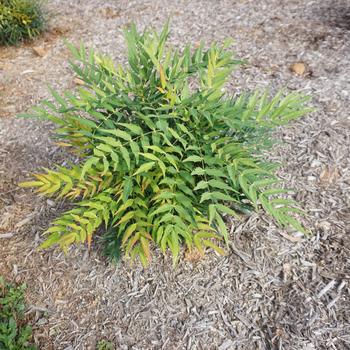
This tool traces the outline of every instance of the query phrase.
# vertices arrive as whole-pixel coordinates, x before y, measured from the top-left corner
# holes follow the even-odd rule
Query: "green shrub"
[[[238,63],[227,49],[228,43],[221,46],[214,44],[206,51],[202,44],[193,51],[188,44],[182,52],[165,46],[169,31],[166,25],[160,35],[147,30],[140,35],[133,26],[124,32],[128,47],[128,67],[115,66],[110,58],[96,54],[92,49],[87,53],[82,44],[79,49],[69,45],[71,51],[78,63],[71,63],[74,73],[86,84],[74,94],[67,92],[63,95],[51,90],[55,103],[45,101],[26,116],[47,118],[58,125],[56,136],[60,144],[80,156],[80,163],[63,166],[35,175],[35,181],[23,183],[23,187],[35,187],[43,195],[63,197],[76,201],[73,208],[54,221],[47,231],[50,235],[42,245],[43,249],[57,244],[64,250],[73,243],[88,242],[89,247],[93,235],[99,227],[105,226],[106,253],[112,257],[118,255],[120,246],[127,256],[138,256],[144,265],[150,258],[150,243],[158,245],[164,253],[170,248],[175,264],[182,244],[201,253],[208,247],[224,254],[220,240],[228,242],[228,235],[223,216],[228,215],[239,217],[241,213],[262,207],[283,227],[292,226],[295,230],[303,231],[302,225],[290,214],[302,213],[293,200],[284,197],[291,191],[277,186],[280,181],[273,175],[278,165],[265,160],[262,152],[271,146],[269,133],[276,126],[285,124],[309,111],[303,105],[306,98],[294,94],[283,97],[281,92],[271,99],[267,93],[244,93],[232,97],[224,95],[223,86]]]
[[[29,343],[32,336],[32,328],[28,325],[23,325],[25,307],[24,300],[24,292],[26,287],[25,285],[15,286],[5,282],[3,278],[0,275],[0,350],[34,350],[37,348]]]
[[[17,43],[26,39],[31,39],[38,35],[43,31],[45,22],[42,7],[42,0],[0,0],[0,45],[12,45]]]

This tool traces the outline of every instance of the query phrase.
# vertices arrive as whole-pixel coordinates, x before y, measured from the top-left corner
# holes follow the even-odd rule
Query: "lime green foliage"
[[[17,43],[26,39],[31,39],[38,35],[43,31],[45,22],[42,7],[42,0],[0,0],[0,45],[12,45]]]
[[[113,350],[115,349],[113,344],[111,342],[103,340],[102,340],[98,342],[97,346],[97,350]]]
[[[5,282],[3,278],[0,275],[0,349],[9,350],[34,350],[37,348],[29,343],[32,336],[32,331],[29,325],[24,326],[23,323],[25,306],[24,301],[24,297],[25,285],[18,286],[14,286]]]
[[[107,254],[112,257],[119,254],[119,248],[133,258],[137,255],[144,265],[150,260],[150,244],[158,245],[164,253],[169,248],[176,264],[182,243],[190,250],[196,247],[202,254],[207,247],[224,254],[220,241],[228,242],[228,235],[223,216],[228,215],[239,217],[242,212],[263,207],[281,226],[303,231],[302,226],[290,214],[301,213],[293,200],[285,198],[289,190],[278,187],[279,181],[273,173],[277,166],[263,159],[261,151],[269,147],[269,133],[275,126],[285,124],[309,111],[302,106],[306,99],[295,93],[284,98],[281,93],[270,99],[267,93],[246,93],[231,97],[224,95],[223,88],[233,69],[239,63],[227,49],[229,42],[221,46],[214,44],[207,50],[201,45],[193,50],[188,44],[182,52],[165,45],[168,34],[168,26],[159,34],[147,30],[140,35],[133,26],[124,32],[128,48],[128,67],[115,66],[110,58],[85,50],[82,44],[79,50],[69,44],[71,51],[78,63],[72,63],[73,72],[86,84],[74,94],[67,92],[62,96],[52,90],[55,103],[45,101],[29,115],[49,119],[58,125],[57,136],[60,145],[67,147],[80,156],[81,162],[34,175],[35,181],[23,183],[23,187],[35,187],[42,195],[64,197],[75,200],[75,207],[56,219],[47,231],[49,235],[42,248],[58,244],[64,250],[73,243],[90,242],[93,235],[99,227],[104,226],[106,231],[104,238]]]

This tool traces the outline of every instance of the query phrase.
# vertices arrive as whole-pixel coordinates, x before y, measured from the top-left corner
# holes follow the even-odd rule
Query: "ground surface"
[[[104,339],[114,342],[116,349],[286,349],[291,350],[350,349],[350,299],[349,294],[350,262],[350,118],[350,5],[348,1],[268,0],[219,0],[167,1],[49,0],[50,31],[36,42],[16,48],[0,48],[0,273],[13,280],[24,281],[28,284],[29,317],[35,320],[35,339],[42,349],[95,349],[97,340]],[[62,203],[38,198],[28,191],[20,190],[15,185],[35,169],[56,162],[62,163],[66,157],[49,139],[51,125],[39,121],[15,119],[15,115],[48,95],[46,85],[50,84],[61,90],[75,85],[67,63],[68,54],[62,41],[65,37],[77,44],[80,40],[120,60],[124,55],[121,27],[135,20],[140,28],[150,24],[160,28],[168,16],[172,17],[172,44],[179,45],[190,42],[221,40],[228,36],[235,38],[234,48],[238,57],[247,59],[249,64],[235,74],[231,86],[232,91],[243,88],[285,87],[290,90],[301,90],[313,95],[313,103],[317,111],[279,132],[277,136],[286,142],[286,146],[275,150],[272,157],[286,164],[281,175],[288,186],[296,187],[298,199],[309,214],[306,223],[314,234],[307,240],[283,232],[262,215],[254,215],[242,223],[232,222],[232,247],[226,258],[210,254],[201,262],[190,256],[173,271],[170,259],[157,256],[147,270],[123,263],[116,267],[107,264],[96,247],[88,254],[85,248],[74,248],[68,258],[58,252],[36,252],[43,230],[61,209]],[[303,62],[296,73],[290,70],[290,65]]]

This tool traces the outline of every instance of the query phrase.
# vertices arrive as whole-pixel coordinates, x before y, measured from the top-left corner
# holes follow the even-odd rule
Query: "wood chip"
[[[234,344],[233,341],[229,340],[224,341],[221,345],[220,345],[218,349],[221,350],[228,350],[232,348]]]
[[[296,63],[295,63],[290,66],[290,70],[297,75],[302,76],[306,73],[306,65],[302,62],[298,62]]]
[[[37,56],[42,57],[46,56],[48,52],[48,49],[43,47],[37,46],[36,46],[32,48],[33,51]]]
[[[77,85],[85,85],[85,82],[79,78],[75,77],[73,80],[73,82]]]
[[[33,218],[33,216],[29,216],[19,222],[14,226],[17,228],[19,228],[29,223]]]
[[[326,185],[328,185],[336,183],[339,177],[339,172],[337,168],[335,167],[327,167],[323,169],[320,175],[320,180],[321,184]]]
[[[0,234],[0,239],[10,238],[14,236],[16,234],[12,232],[8,232],[10,233],[4,233]]]
[[[336,282],[335,280],[331,280],[317,295],[317,299],[318,297],[319,299],[335,286]]]
[[[290,235],[285,232],[281,230],[278,230],[278,233],[285,238],[294,243],[296,243],[302,241],[303,239],[302,237],[298,237]]]

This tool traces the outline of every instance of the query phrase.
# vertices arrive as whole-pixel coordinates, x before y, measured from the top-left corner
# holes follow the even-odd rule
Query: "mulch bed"
[[[110,340],[117,349],[276,349],[297,350],[350,349],[350,155],[350,19],[349,1],[261,0],[170,1],[166,0],[111,1],[93,0],[55,0],[48,2],[51,29],[35,42],[12,48],[0,48],[0,274],[14,281],[27,283],[28,316],[34,322],[34,338],[40,349],[95,349],[99,340]],[[280,173],[287,186],[296,188],[296,197],[308,213],[305,223],[312,233],[309,237],[301,237],[277,228],[268,217],[260,213],[251,215],[242,222],[229,220],[232,242],[227,256],[220,257],[211,252],[201,261],[194,255],[187,255],[175,270],[170,259],[154,251],[153,263],[145,271],[138,264],[131,266],[127,261],[113,266],[101,256],[98,242],[89,253],[85,247],[72,248],[68,256],[56,251],[37,251],[41,236],[51,219],[64,209],[65,203],[41,198],[17,187],[17,183],[41,167],[64,162],[66,156],[50,139],[51,126],[48,122],[15,118],[16,113],[23,112],[41,99],[48,97],[47,83],[59,90],[75,87],[74,77],[68,67],[68,53],[63,42],[63,37],[76,44],[82,39],[88,47],[94,47],[118,60],[124,60],[123,27],[134,20],[141,29],[147,24],[159,28],[170,15],[172,24],[171,43],[180,47],[189,42],[221,40],[229,36],[235,39],[233,47],[239,57],[249,62],[233,76],[229,91],[260,88],[299,90],[313,96],[314,112],[289,126],[276,132],[276,137],[285,142],[285,146],[276,148],[269,157],[285,164]]]

